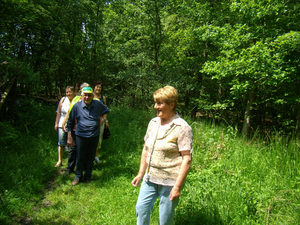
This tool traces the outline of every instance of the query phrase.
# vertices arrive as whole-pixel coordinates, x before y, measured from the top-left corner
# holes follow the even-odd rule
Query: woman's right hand
[[[139,174],[132,180],[131,184],[135,187],[139,186],[140,184],[140,180],[142,179],[143,175],[141,174]]]
[[[58,126],[59,125],[55,124],[54,128],[57,133],[58,130]]]

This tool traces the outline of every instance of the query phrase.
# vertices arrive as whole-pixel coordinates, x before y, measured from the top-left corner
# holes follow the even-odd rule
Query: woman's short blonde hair
[[[178,92],[174,87],[170,86],[166,86],[162,88],[161,88],[154,92],[153,96],[155,101],[156,100],[159,99],[163,101],[169,105],[172,103],[174,103],[174,111],[176,110],[178,99]]]

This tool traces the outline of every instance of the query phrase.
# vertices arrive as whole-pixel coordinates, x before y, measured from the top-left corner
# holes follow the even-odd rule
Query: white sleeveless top
[[[58,125],[60,129],[62,127],[62,123],[70,107],[70,102],[68,98],[69,97],[65,97],[65,99],[63,101],[61,108],[61,115],[59,121],[59,125]]]

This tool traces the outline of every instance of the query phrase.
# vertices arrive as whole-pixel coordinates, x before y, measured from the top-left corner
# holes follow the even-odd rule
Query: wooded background
[[[58,98],[58,93],[64,93],[65,86],[85,82],[92,83],[97,80],[102,81],[109,104],[141,108],[153,108],[152,94],[157,88],[171,84],[179,90],[180,99],[179,112],[184,114],[209,116],[236,125],[245,134],[252,130],[279,129],[286,133],[293,133],[299,130],[300,124],[300,4],[298,0],[242,0],[238,1],[228,0],[182,0],[119,0],[113,1],[93,0],[0,0],[0,64],[1,84],[15,75],[20,89],[30,95],[40,95]]]

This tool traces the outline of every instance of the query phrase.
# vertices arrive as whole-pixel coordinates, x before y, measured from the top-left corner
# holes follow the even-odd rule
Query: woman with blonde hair
[[[176,108],[178,100],[178,94],[176,89],[170,85],[159,89],[153,94],[157,116],[149,122],[146,134],[144,138],[145,143],[142,153],[140,167],[138,175],[131,182],[133,186],[138,186],[141,180],[143,179],[136,206],[137,225],[146,225],[150,223],[150,217],[151,211],[157,198],[160,197],[159,212],[159,225],[173,224],[175,213],[175,209],[178,204],[182,189],[185,183],[188,172],[191,164],[193,148],[193,134],[192,129],[185,120],[182,119],[176,112]]]
[[[61,98],[61,99],[58,106],[55,123],[55,127],[54,128],[57,133],[58,131],[58,161],[54,167],[58,167],[62,166],[62,160],[65,148],[67,144],[67,133],[63,130],[62,125],[65,118],[69,110],[72,101],[75,96],[74,87],[72,86],[67,86],[66,89],[66,97]]]

